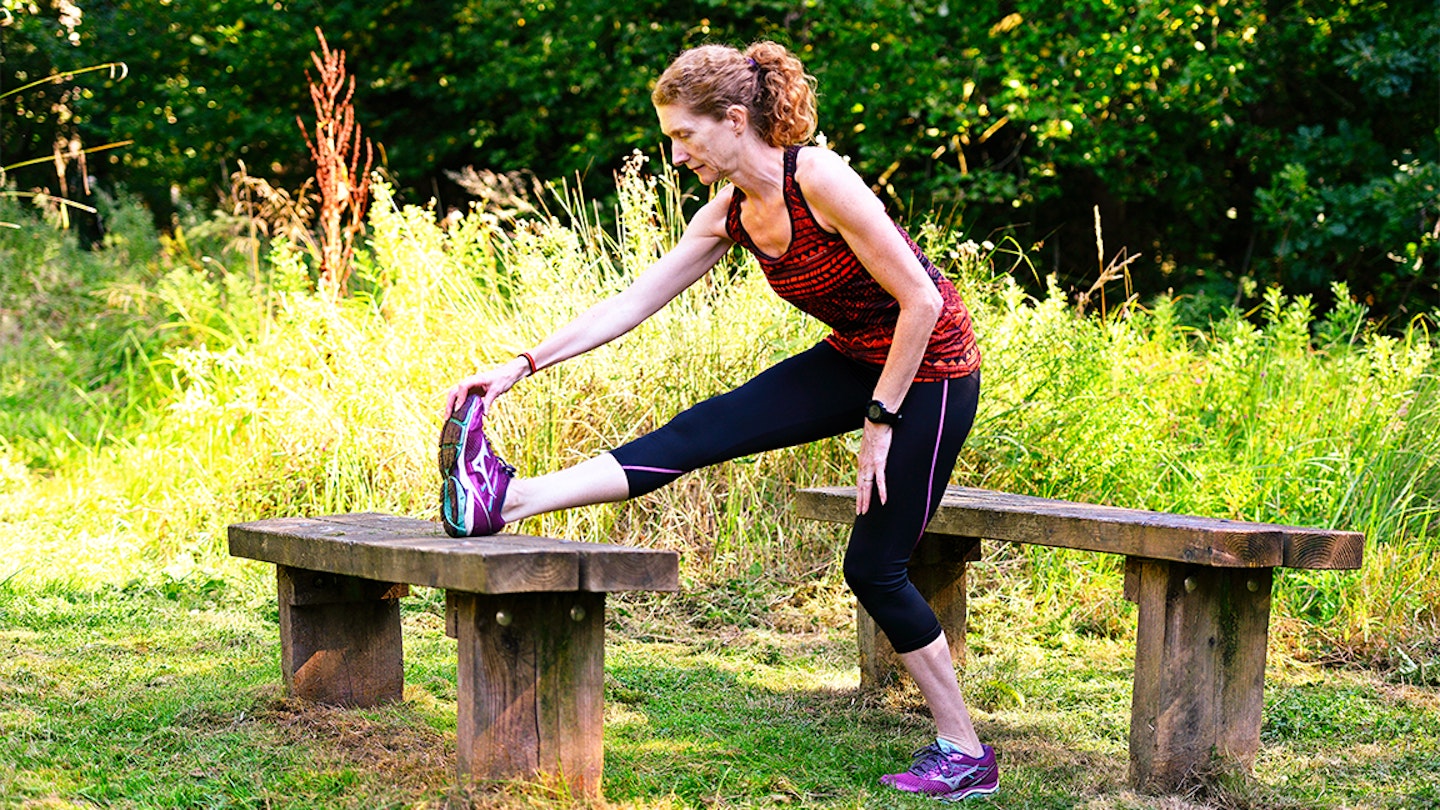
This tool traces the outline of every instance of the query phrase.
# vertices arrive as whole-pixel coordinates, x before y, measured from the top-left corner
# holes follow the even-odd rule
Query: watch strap
[[[893,425],[898,424],[901,418],[899,414],[889,411],[881,400],[875,399],[868,404],[866,411],[866,419],[879,424]]]

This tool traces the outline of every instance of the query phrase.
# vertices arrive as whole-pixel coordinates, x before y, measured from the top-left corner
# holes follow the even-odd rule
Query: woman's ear
[[[743,134],[748,127],[749,123],[749,110],[742,105],[729,105],[726,111],[726,123],[733,127],[735,134],[739,135]]]

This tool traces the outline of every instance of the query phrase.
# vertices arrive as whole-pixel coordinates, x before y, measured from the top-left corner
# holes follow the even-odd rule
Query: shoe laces
[[[916,776],[924,777],[940,768],[948,759],[948,755],[940,749],[938,742],[927,745],[914,751],[911,755],[913,760],[912,765],[908,772]]]
[[[514,466],[506,462],[495,452],[493,444],[486,435],[482,444],[481,451],[476,455],[471,463],[471,467],[482,475],[488,478],[492,465],[512,477],[516,470]]]

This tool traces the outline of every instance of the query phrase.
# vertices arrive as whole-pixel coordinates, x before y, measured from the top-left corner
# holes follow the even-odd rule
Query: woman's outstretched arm
[[[596,304],[543,340],[529,352],[538,368],[553,365],[605,344],[633,329],[706,274],[733,244],[725,234],[725,216],[733,189],[727,186],[699,211],[687,226],[679,242],[639,276],[628,288]],[[506,363],[462,378],[446,394],[446,412],[450,413],[472,393],[482,394],[485,408],[530,372],[529,363],[523,356]]]

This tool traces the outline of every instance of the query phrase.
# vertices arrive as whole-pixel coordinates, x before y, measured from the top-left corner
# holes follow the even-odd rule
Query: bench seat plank
[[[937,534],[1020,542],[1217,567],[1262,568],[1356,569],[1361,565],[1365,537],[1360,533],[1236,521],[1088,504],[953,486],[949,486],[927,531]],[[855,492],[854,487],[830,487],[800,490],[796,497],[796,510],[803,517],[834,522],[853,523]]]
[[[678,554],[670,551],[512,535],[459,539],[447,537],[438,523],[375,513],[305,518],[278,518],[233,525],[229,530],[230,554],[302,569],[331,572],[373,580],[420,585],[474,593],[494,594],[551,591],[575,591],[678,590]]]

